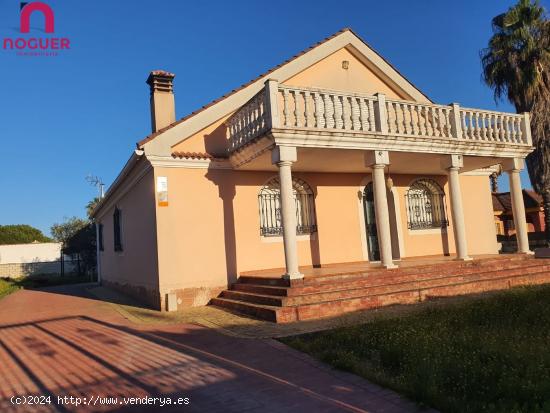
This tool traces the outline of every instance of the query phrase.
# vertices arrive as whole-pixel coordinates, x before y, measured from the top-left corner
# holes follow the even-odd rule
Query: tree
[[[91,202],[90,200],[86,206],[86,210],[88,218],[91,219],[91,215],[93,211],[99,203],[100,202],[100,198],[99,197],[96,197],[91,200]]]
[[[518,113],[531,112],[531,126],[534,150],[526,159],[530,179],[534,189],[542,196],[545,215],[546,239],[550,243],[550,80],[549,76],[550,64],[550,23],[544,9],[537,0],[519,0],[517,4],[511,7],[508,11],[492,18],[493,35],[489,41],[488,47],[481,52],[483,71],[483,79],[494,91],[495,102],[505,97],[514,105]]]
[[[70,255],[74,258],[75,256],[78,257],[80,265],[78,267],[79,274],[87,274],[95,272],[96,268],[96,235],[95,226],[89,221],[85,226],[76,231],[73,235],[68,238],[65,245],[64,253]]]
[[[70,218],[65,218],[65,221],[61,223],[56,223],[52,225],[51,229],[51,233],[54,239],[59,242],[63,243],[63,248],[65,248],[69,239],[73,236],[81,229],[89,225],[89,221],[85,220],[74,216]]]
[[[38,229],[28,225],[23,224],[21,225],[0,225],[0,245],[13,244],[22,244],[36,242],[52,242],[52,239],[47,237]]]

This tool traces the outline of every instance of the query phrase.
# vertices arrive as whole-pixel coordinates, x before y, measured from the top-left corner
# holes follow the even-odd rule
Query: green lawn
[[[0,298],[16,291],[21,288],[35,288],[58,285],[87,282],[91,281],[88,276],[79,276],[69,275],[62,277],[55,275],[38,275],[36,276],[31,276],[17,279],[5,278],[0,278]]]
[[[460,302],[424,309],[412,314],[376,320],[367,324],[281,339],[287,344],[334,366],[357,374],[404,394],[417,401],[445,412],[550,412],[550,286],[515,289],[484,297],[466,298]]]

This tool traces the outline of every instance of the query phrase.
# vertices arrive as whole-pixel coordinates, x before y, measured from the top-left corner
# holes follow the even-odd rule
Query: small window
[[[103,224],[98,224],[98,237],[99,249],[100,251],[104,251],[103,231]]]
[[[123,251],[122,243],[121,222],[121,211],[116,206],[113,216],[114,238],[114,250],[117,251]]]
[[[260,234],[263,236],[278,236],[283,234],[280,197],[280,186],[278,178],[273,178],[261,189],[259,195],[260,221]],[[314,195],[310,186],[304,180],[293,178],[293,192],[296,205],[296,231],[298,235],[309,234],[313,233],[317,231],[314,200]]]
[[[444,193],[440,186],[434,181],[429,179],[419,179],[412,184],[406,194],[406,198],[408,214],[408,228],[412,230],[418,230],[438,228],[444,228],[448,226],[448,221],[446,216],[445,197]]]

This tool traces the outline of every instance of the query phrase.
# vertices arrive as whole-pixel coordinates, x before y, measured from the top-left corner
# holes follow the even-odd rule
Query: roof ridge
[[[377,51],[352,29],[349,27],[345,27],[303,50],[275,66],[274,66],[252,79],[227,93],[213,100],[194,111],[177,120],[169,125],[150,134],[140,141],[135,144],[139,150],[145,144],[166,131],[196,115],[234,94],[244,89],[260,79],[267,76],[271,73],[280,68],[318,47],[339,36],[346,32],[350,32],[352,34],[369,48],[373,52],[378,56],[400,76],[429,101],[432,101],[423,92],[410,81],[395,67],[383,56]]]

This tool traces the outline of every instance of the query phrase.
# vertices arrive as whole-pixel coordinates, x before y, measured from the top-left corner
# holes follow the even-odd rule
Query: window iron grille
[[[258,196],[260,213],[260,234],[263,236],[279,236],[283,234],[280,193],[278,189],[271,186],[269,188],[265,187]],[[315,202],[313,193],[303,193],[295,192],[294,195],[296,211],[296,233],[299,235],[310,234],[317,231],[315,212]],[[303,184],[308,185],[302,182],[301,186],[303,189]]]
[[[445,195],[437,183],[433,181],[423,179],[415,182],[406,194],[406,200],[408,212],[408,228],[412,230],[416,230],[438,228],[446,228],[449,224],[446,214]]]

